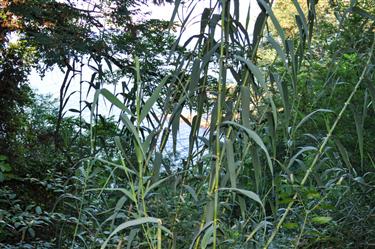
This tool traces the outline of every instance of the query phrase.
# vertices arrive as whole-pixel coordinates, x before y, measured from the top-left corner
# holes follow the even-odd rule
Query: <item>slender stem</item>
[[[214,206],[213,229],[213,249],[216,249],[217,237],[217,226],[218,204],[219,201],[218,198],[219,175],[221,163],[220,157],[221,153],[220,146],[220,126],[222,119],[222,102],[223,84],[226,84],[223,80],[224,70],[226,70],[224,67],[224,54],[226,43],[224,36],[226,31],[225,26],[225,20],[227,8],[226,4],[226,0],[222,0],[221,25],[221,41],[220,50],[219,71],[218,90],[217,95],[218,93],[217,104],[218,102],[217,109],[216,132],[216,152],[215,173],[213,187],[210,192],[214,192]]]
[[[296,242],[295,249],[297,249],[299,245],[301,238],[303,234],[303,232],[305,229],[305,228],[307,221],[308,216],[310,212],[308,211],[307,211],[304,218],[304,223],[303,221],[302,227]]]

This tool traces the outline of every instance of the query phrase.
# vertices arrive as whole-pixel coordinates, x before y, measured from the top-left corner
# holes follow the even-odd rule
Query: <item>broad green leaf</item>
[[[186,16],[182,22],[179,29],[184,30],[186,26],[190,20],[191,16],[194,11],[194,10],[197,5],[197,3],[195,3],[190,9],[189,13]],[[181,2],[181,0],[177,0],[176,2],[175,0],[175,7],[173,11],[172,17],[170,23],[170,28],[172,27],[174,18],[178,11],[178,8]],[[180,34],[173,46],[169,57],[167,61],[171,58],[172,54],[172,52],[176,50],[181,39],[183,32],[180,32]]]
[[[338,149],[339,149],[340,155],[342,159],[348,168],[348,169],[352,169],[353,168],[350,162],[349,156],[347,151],[346,149],[338,139],[335,139],[335,142]]]
[[[329,223],[332,219],[332,217],[326,216],[317,216],[315,217],[314,217],[310,220],[314,223],[319,224],[324,224]]]
[[[161,220],[157,218],[151,217],[144,217],[128,221],[123,223],[116,228],[109,236],[104,242],[101,247],[101,249],[107,248],[106,247],[109,241],[114,235],[123,230],[127,228],[128,228],[140,225],[147,223],[156,224],[161,224]],[[173,234],[168,229],[163,226],[161,226],[161,229],[169,234]]]
[[[174,20],[176,16],[177,15],[181,0],[175,0],[174,3],[174,7],[171,18],[169,22],[169,29],[168,27],[169,31],[172,27],[174,23]]]
[[[131,132],[139,149],[140,149],[143,156],[144,158],[144,153],[141,141],[140,140],[138,133],[136,128],[130,120],[127,115],[123,113],[123,114],[120,115],[120,119],[122,120],[125,125]]]
[[[261,221],[252,231],[247,237],[246,242],[252,239],[255,234],[262,228],[266,229],[267,226],[271,226],[272,224],[271,222],[265,221]]]
[[[187,190],[192,196],[194,200],[194,201],[198,203],[198,199],[197,195],[195,191],[191,186],[187,185],[184,184],[183,187],[187,189]]]
[[[290,63],[292,69],[291,74],[292,85],[293,89],[296,89],[297,85],[297,78],[298,64],[296,60],[295,50],[294,41],[290,39],[289,39],[285,41],[285,46],[286,54],[289,55]]]
[[[191,73],[191,75],[190,73],[191,79],[189,87],[190,94],[193,94],[197,88],[200,77],[200,72],[201,74],[200,68],[201,60],[197,58],[197,59],[194,60]]]
[[[122,196],[117,202],[114,210],[116,211],[114,212],[119,212],[121,210],[125,203],[127,199],[127,196]]]
[[[300,155],[305,152],[312,151],[317,151],[318,149],[316,147],[312,146],[305,146],[301,148],[290,160],[287,167],[289,169],[294,163],[298,157]]]
[[[209,62],[211,60],[212,56],[220,46],[220,43],[216,43],[207,53],[205,53],[204,57],[202,59],[202,64],[201,68],[205,68]]]
[[[264,88],[266,89],[265,80],[263,73],[262,73],[258,67],[249,60],[247,60],[244,58],[240,56],[235,56],[235,58],[245,63],[257,80],[260,85]]]
[[[230,125],[244,130],[251,139],[253,139],[256,144],[263,150],[266,155],[267,162],[271,173],[273,176],[273,168],[271,158],[269,155],[268,151],[262,140],[257,133],[235,122],[231,121],[225,121],[221,124],[226,125]]]
[[[3,172],[10,172],[12,169],[10,165],[11,164],[6,163],[2,163],[4,162],[0,163],[0,170]]]
[[[209,19],[212,12],[212,9],[208,8],[204,8],[204,9],[201,15],[200,29],[200,33],[203,34],[204,34],[205,29],[209,22]]]
[[[273,12],[270,5],[263,0],[257,0],[259,4],[261,4],[266,11],[275,27],[278,33],[284,44],[285,44],[285,40],[286,40],[284,31],[281,26]]]
[[[169,130],[166,126],[166,128],[164,128],[161,138],[161,140],[159,148],[160,153],[162,153],[162,151],[163,151],[165,147],[170,133],[170,128]]]
[[[267,14],[263,12],[261,12],[258,16],[256,20],[254,25],[253,36],[253,43],[252,41],[253,46],[256,46],[252,49],[255,51],[253,52],[255,55],[257,48],[257,47],[261,39],[266,21],[267,17]],[[250,13],[250,7],[249,5],[248,16]],[[249,18],[250,20],[250,17]]]
[[[99,90],[100,94],[104,96],[107,99],[114,105],[120,109],[120,110],[124,111],[128,114],[130,115],[132,114],[130,110],[115,96],[108,90],[104,88]]]
[[[100,88],[99,90],[98,88],[95,92],[93,102],[91,106],[90,115],[90,124],[94,123],[93,122],[94,114],[96,107],[98,104],[99,96],[101,92]]]
[[[119,165],[114,163],[100,158],[97,158],[95,159],[105,164],[107,164],[113,166],[117,168],[124,169],[125,167],[125,170],[129,173],[136,175],[138,174],[134,171],[130,169],[123,165]]]
[[[136,199],[129,190],[127,190],[124,188],[91,188],[93,189],[88,189],[87,192],[96,191],[108,191],[110,192],[119,191],[121,192],[131,200],[134,202],[138,201]]]
[[[269,100],[271,104],[272,113],[274,125],[274,129],[276,132],[278,123],[278,118],[277,109],[272,97],[270,97]]]
[[[303,54],[306,37],[306,33],[303,26],[303,21],[301,20],[301,16],[297,15],[295,17],[298,29],[299,30],[300,42],[298,47],[299,57],[301,59],[303,58]]]
[[[241,197],[243,196],[238,195],[238,197],[237,197],[241,212],[242,219],[245,220],[246,220],[246,214],[247,210],[246,203],[244,198]]]
[[[167,81],[169,77],[170,76],[167,76],[163,78],[161,82],[156,88],[153,93],[148,100],[147,100],[142,108],[140,118],[140,122],[148,115],[152,107],[160,96],[161,91],[163,87]]]
[[[208,222],[199,230],[199,231],[194,237],[194,238],[189,248],[189,249],[193,249],[197,240],[201,235],[204,232],[211,227],[212,227],[213,223],[212,221]]]
[[[371,103],[375,113],[375,87],[373,83],[374,82],[367,82],[367,89],[371,97],[371,102],[373,103]]]
[[[333,113],[333,111],[328,109],[320,109],[316,110],[305,116],[297,125],[294,130],[295,133],[298,129],[300,127],[306,122],[310,119],[317,113],[323,112],[324,113]]]
[[[249,2],[247,10],[245,25],[245,28],[247,31],[250,23],[251,13],[251,3]]]
[[[158,181],[154,183],[149,187],[146,189],[144,194],[145,196],[153,189],[157,187],[164,182],[170,178],[172,176],[169,176],[165,178]]]
[[[250,91],[249,87],[246,86],[242,86],[241,89],[241,97],[242,109],[241,111],[242,123],[246,128],[250,129]]]
[[[318,191],[314,190],[311,190],[307,192],[306,195],[308,199],[315,199],[319,200],[321,197],[320,193]]]
[[[104,59],[111,73],[113,73],[112,64],[108,59],[109,58],[104,57]]]
[[[242,24],[239,20],[233,20],[233,25],[230,29],[232,33],[232,39],[234,42],[238,42],[238,40],[243,40],[244,44],[244,45],[242,46],[246,46],[245,43],[246,44],[251,47],[251,43],[248,31],[247,30]],[[243,36],[245,37],[240,37]],[[236,31],[238,32],[235,32]]]
[[[209,37],[212,42],[214,40],[214,36],[216,27],[221,20],[221,15],[219,14],[213,14],[210,20],[209,27],[210,31],[209,32],[210,37]]]
[[[310,34],[308,38],[308,46],[310,49],[312,39],[312,35],[315,21],[316,17],[315,6],[315,1],[308,1],[308,23],[309,29],[308,33]]]
[[[370,20],[375,21],[375,17],[374,12],[371,13],[363,9],[358,7],[359,6],[355,6],[351,8],[352,12],[356,13],[365,18],[372,19]]]
[[[158,134],[156,130],[151,131],[149,134],[148,134],[146,138],[142,144],[143,149],[144,151],[148,151],[150,149],[151,143],[155,144],[155,138]]]
[[[182,109],[183,108],[179,108],[178,110],[177,108],[176,114],[174,116],[173,120],[171,120],[172,130],[172,137],[173,149],[173,153],[176,154],[177,150],[177,138],[178,132],[180,125],[180,117],[184,117],[181,115]]]
[[[256,190],[259,191],[261,185],[262,179],[262,169],[260,159],[259,151],[257,147],[253,146],[250,149],[251,160],[254,170],[255,175],[254,173],[255,180]]]
[[[237,192],[255,201],[259,203],[262,207],[263,209],[263,204],[261,200],[257,194],[251,191],[242,189],[234,188],[220,188],[219,191],[224,191],[224,190]]]
[[[276,74],[271,74],[271,79],[273,79],[276,83],[276,85],[279,91],[284,108],[286,118],[287,122],[286,122],[285,126],[287,126],[290,118],[290,113],[291,113],[290,109],[289,96],[288,89],[286,81],[285,81]]]
[[[298,13],[300,17],[301,23],[302,21],[303,28],[305,32],[306,38],[308,35],[308,28],[306,20],[306,17],[300,5],[297,0],[293,0],[293,3],[296,8]]]
[[[361,123],[361,118],[359,113],[355,111],[354,110],[353,115],[354,118],[356,129],[358,141],[358,144],[360,153],[361,161],[361,166],[363,166],[364,152],[364,138],[363,131],[364,129],[362,121]]]
[[[291,223],[287,222],[289,223],[284,223],[283,226],[284,228],[289,229],[297,229],[299,227],[297,223]]]
[[[160,170],[162,162],[162,153],[156,152],[155,153],[155,157],[153,163],[153,171],[152,169],[153,174],[151,180],[151,182],[152,184],[157,182],[159,179]]]
[[[79,110],[71,108],[72,109],[68,109],[68,111],[75,113],[81,113]]]
[[[132,242],[137,234],[137,233],[139,229],[132,229],[129,234],[128,238],[127,239],[127,249],[132,249]]]
[[[359,151],[360,151],[361,163],[361,168],[363,168],[364,158],[364,135],[363,133],[364,129],[364,125],[367,114],[368,96],[367,90],[365,93],[363,105],[362,113],[356,111],[354,107],[352,108],[353,112],[353,115],[355,123],[358,141]]]
[[[238,0],[233,0],[234,9],[234,13],[233,16],[235,20],[239,20],[240,18],[240,1]]]
[[[201,249],[206,249],[207,247],[213,239],[212,234],[213,236],[213,230],[214,230],[213,226],[210,226],[205,232],[202,239],[201,244]]]
[[[272,96],[270,96],[269,99],[271,105],[272,113],[273,114],[268,114],[267,121],[268,119],[268,124],[270,131],[270,135],[272,146],[272,154],[275,155],[277,154],[277,137],[278,119],[278,112],[275,104],[273,100]]]
[[[236,167],[234,157],[233,144],[231,140],[229,139],[228,138],[225,142],[226,153],[228,168],[230,179],[231,184],[231,188],[236,188],[237,184],[236,183]]]
[[[278,55],[287,69],[288,66],[287,59],[287,57],[283,49],[280,45],[273,37],[268,35],[267,38],[267,39],[271,44],[276,51]]]

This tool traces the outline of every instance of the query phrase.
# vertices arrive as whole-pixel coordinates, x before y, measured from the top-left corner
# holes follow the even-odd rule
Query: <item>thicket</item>
[[[372,1],[276,1],[257,0],[261,10],[253,27],[249,26],[250,10],[245,23],[240,22],[240,8],[253,8],[240,1],[210,1],[210,7],[204,9],[199,19],[200,31],[181,45],[181,35],[173,36],[177,18],[182,31],[190,23],[196,1],[185,3],[176,0],[171,21],[141,19],[143,1],[2,1],[0,38],[2,42],[0,63],[0,247],[7,248],[371,248],[375,246],[375,87],[374,83],[375,5]],[[42,75],[54,66],[66,73],[61,85],[60,99],[55,102],[30,90],[27,77],[33,67]],[[190,129],[187,152],[180,158],[178,167],[174,167],[166,148],[168,139],[176,154],[181,119]],[[66,110],[70,97],[68,88],[78,80],[79,108]],[[104,98],[119,115],[112,117],[104,116],[99,110]],[[11,43],[8,37],[16,32],[19,39]],[[206,118],[209,124],[202,133],[200,125]],[[109,83],[117,86],[115,92],[107,91]],[[186,7],[184,15],[177,14],[180,6]],[[185,117],[186,109],[194,115],[192,119]],[[94,92],[93,98],[85,98]]]

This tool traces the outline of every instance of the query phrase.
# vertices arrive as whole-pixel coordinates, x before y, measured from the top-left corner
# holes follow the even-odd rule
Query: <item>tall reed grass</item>
[[[299,13],[295,16],[300,35],[293,39],[287,37],[272,9],[272,1],[257,0],[262,10],[256,20],[255,25],[250,31],[250,10],[246,18],[246,24],[240,23],[239,8],[249,8],[238,1],[211,1],[211,6],[203,10],[200,21],[200,33],[193,36],[185,44],[191,51],[169,61],[175,68],[172,73],[159,82],[152,95],[145,97],[139,61],[134,57],[133,106],[104,88],[97,89],[91,110],[91,127],[95,126],[96,106],[99,98],[103,97],[121,111],[119,119],[126,132],[121,136],[114,138],[118,149],[117,158],[105,158],[94,154],[82,164],[81,172],[84,177],[80,181],[83,186],[79,195],[79,215],[74,237],[78,238],[91,229],[80,224],[82,219],[93,220],[91,225],[96,232],[93,237],[101,233],[107,235],[105,240],[96,239],[85,245],[91,249],[100,243],[102,248],[178,248],[279,248],[285,229],[298,227],[298,232],[291,240],[295,248],[301,247],[308,220],[321,224],[328,224],[332,218],[321,212],[313,217],[309,217],[330,192],[320,186],[325,182],[341,183],[335,178],[325,179],[334,161],[332,149],[341,154],[345,162],[349,164],[343,147],[334,143],[331,137],[371,67],[373,47],[369,50],[362,72],[345,103],[336,114],[332,109],[322,108],[307,111],[303,103],[303,86],[299,79],[300,70],[309,70],[306,59],[311,51],[316,17],[314,1],[308,1],[308,9],[304,11],[297,0],[290,5]],[[165,146],[168,139],[172,139],[175,147],[182,110],[194,110],[195,115],[191,121],[185,120],[191,128],[189,139],[188,156],[181,161],[181,170],[171,169],[166,161]],[[270,46],[275,55],[273,64],[262,66],[259,61],[265,46]],[[208,112],[210,117],[207,137],[199,134],[200,123]],[[356,121],[362,158],[364,157],[361,130],[363,118],[357,116]],[[326,130],[311,130],[313,120],[318,117],[325,122]],[[182,31],[189,20],[196,1],[192,1],[190,9],[182,23]],[[306,210],[302,224],[293,221],[300,210]],[[175,1],[175,7],[171,21],[172,26],[182,1]],[[109,176],[101,186],[95,179],[99,173]],[[227,85],[235,83],[235,91],[227,91]],[[319,200],[311,207],[309,200],[317,196]],[[108,217],[101,224],[96,216]],[[94,153],[95,139],[94,133],[91,138]],[[268,26],[273,26],[274,34],[269,31]],[[154,115],[157,109],[161,110],[161,115]],[[311,94],[311,104],[317,97]],[[220,37],[215,36],[216,31],[220,32]],[[77,246],[73,239],[72,248]]]

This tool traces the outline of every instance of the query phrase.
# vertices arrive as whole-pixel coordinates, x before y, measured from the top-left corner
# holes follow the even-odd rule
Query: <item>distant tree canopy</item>
[[[141,10],[142,5],[147,4],[147,1],[68,1],[32,0],[30,1],[1,1],[1,17],[0,40],[6,43],[11,32],[17,32],[21,39],[27,41],[28,45],[33,47],[38,55],[38,59],[42,60],[46,67],[57,65],[64,67],[69,65],[69,59],[77,57],[81,55],[88,55],[96,57],[105,57],[118,64],[113,57],[118,52],[130,52],[121,50],[112,45],[122,39],[125,43],[131,43],[135,44],[139,43],[138,32],[143,32],[151,26],[157,26],[160,31],[165,30],[166,25],[161,22],[135,21],[135,16],[141,17],[145,15]],[[160,4],[162,1],[152,1]],[[144,26],[146,22],[149,26]]]
[[[32,101],[32,95],[28,83],[28,77],[32,68],[36,68],[41,75],[57,66],[66,74],[65,79],[61,79],[60,110],[58,114],[56,131],[59,129],[61,120],[64,114],[62,110],[68,98],[66,94],[71,80],[79,74],[82,66],[88,67],[95,72],[90,83],[90,88],[98,89],[102,78],[106,78],[108,82],[114,82],[110,79],[132,78],[134,73],[133,67],[135,57],[139,58],[146,91],[154,89],[152,84],[162,77],[166,69],[162,67],[166,56],[174,41],[174,37],[169,32],[169,22],[160,20],[150,20],[142,9],[146,4],[163,4],[170,1],[144,1],[94,0],[90,1],[76,0],[59,1],[55,0],[2,0],[0,4],[0,99],[1,106],[0,117],[0,138],[2,146],[0,152],[9,155],[8,145],[17,138],[17,132],[23,125],[20,114]]]

